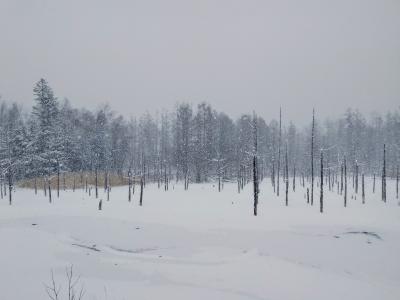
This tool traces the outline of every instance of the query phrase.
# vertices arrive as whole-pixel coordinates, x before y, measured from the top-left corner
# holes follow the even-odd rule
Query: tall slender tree
[[[323,167],[323,151],[321,148],[320,155],[320,212],[323,213],[323,202],[324,192],[323,188],[324,184],[324,179],[323,174],[324,176]]]
[[[277,171],[277,196],[279,196],[280,178],[280,165],[281,149],[282,131],[282,114],[281,109],[280,107],[279,118],[279,131],[278,148],[278,152]]]
[[[254,203],[253,208],[254,206],[254,210],[253,212],[254,216],[257,216],[258,198],[259,188],[259,184],[258,179],[259,181],[258,172],[258,163],[257,158],[258,154],[258,150],[257,123],[257,118],[254,112],[253,114],[253,138],[254,142],[253,155],[253,189]]]
[[[314,148],[315,130],[315,111],[313,108],[312,123],[311,142],[311,205],[313,205],[314,186]]]

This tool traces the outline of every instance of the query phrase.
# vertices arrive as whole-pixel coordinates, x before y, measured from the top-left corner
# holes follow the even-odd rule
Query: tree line
[[[225,181],[237,182],[239,192],[244,185],[256,176],[258,180],[268,176],[279,195],[279,178],[293,177],[293,186],[297,177],[304,181],[304,177],[314,178],[316,166],[322,165],[322,149],[323,155],[324,171],[337,176],[343,173],[343,161],[346,161],[346,174],[353,174],[353,180],[358,180],[358,173],[373,176],[382,176],[382,169],[386,176],[397,177],[400,158],[400,115],[399,110],[389,112],[384,116],[376,114],[367,118],[356,110],[347,109],[341,117],[334,120],[320,120],[316,112],[310,112],[310,125],[299,127],[292,122],[285,122],[284,111],[277,112],[278,120],[266,120],[254,114],[243,114],[235,121],[223,112],[218,112],[205,102],[196,106],[186,103],[180,103],[171,111],[163,110],[156,114],[146,113],[139,117],[126,119],[105,105],[93,111],[74,108],[67,99],[59,101],[45,79],[40,79],[33,88],[34,103],[31,111],[27,112],[17,103],[0,102],[0,181],[9,185],[10,190],[16,181],[28,178],[48,178],[57,174],[69,172],[112,173],[121,176],[140,176],[145,181],[155,182],[167,189],[170,180],[182,181],[186,190],[190,183],[217,182],[220,191]],[[385,167],[382,158],[383,144],[385,147]],[[284,188],[287,195],[287,184]]]

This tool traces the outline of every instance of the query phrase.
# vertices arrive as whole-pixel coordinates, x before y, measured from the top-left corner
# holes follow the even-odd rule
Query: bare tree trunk
[[[289,176],[288,163],[288,147],[286,142],[285,164],[286,165],[285,168],[286,173],[285,186],[285,205],[288,206],[288,195],[289,183],[289,179],[288,174]]]
[[[279,129],[279,133],[278,150],[278,157],[277,174],[277,196],[279,196],[280,178],[280,165],[281,147],[281,126],[282,128],[281,119],[281,107],[280,109],[280,114]]]
[[[218,192],[221,192],[221,169],[220,162],[220,158],[218,155],[217,175],[218,173]]]
[[[8,170],[8,180],[9,196],[9,205],[12,205],[12,175],[11,170]]]
[[[328,188],[330,192],[332,190],[331,181],[331,171],[329,167],[329,161],[327,162],[328,172]]]
[[[343,192],[343,163],[341,166],[341,174],[340,189],[340,193],[342,196]]]
[[[167,182],[168,181],[167,174],[167,169],[165,165],[164,172],[164,190],[166,191],[168,190],[167,185],[168,187]]]
[[[362,174],[362,203],[365,204],[365,187],[364,178],[364,174]]]
[[[81,169],[80,178],[80,183],[82,187],[82,190],[84,190],[83,177],[83,172]]]
[[[275,173],[275,161],[273,161],[272,166],[272,184],[274,192],[274,193],[276,192],[276,188]]]
[[[49,203],[52,203],[51,188],[51,179],[48,179],[48,189],[49,199]]]
[[[254,203],[254,216],[257,216],[258,197],[258,188],[257,169],[257,159],[255,154],[253,157],[253,181],[254,187],[253,185]]]
[[[307,188],[307,204],[311,203],[310,202],[309,193],[309,188]]]
[[[376,176],[374,172],[373,177],[373,193],[375,193],[375,184]]]
[[[397,165],[396,180],[396,199],[399,199],[399,168]]]
[[[140,185],[140,206],[142,206],[143,200],[143,191],[144,181],[142,177],[141,176]]]
[[[104,171],[104,192],[106,192],[108,187],[107,182],[107,174],[108,176],[107,171]]]
[[[58,163],[57,172],[57,198],[59,198],[60,184],[60,174],[59,165]]]
[[[131,202],[131,172],[129,169],[128,174],[128,201]]]
[[[293,184],[292,182],[293,186],[293,192],[295,192],[296,182],[295,180],[296,176],[296,167],[294,164],[293,171]]]
[[[259,190],[259,186],[258,179],[259,181],[258,172],[258,166],[257,157],[258,153],[257,136],[257,118],[254,112],[253,115],[253,135],[254,143],[253,164],[253,184],[254,204],[254,216],[257,216],[258,196]]]
[[[315,125],[315,112],[313,108],[312,124],[312,128],[311,145],[311,205],[313,205],[314,186],[314,143]]]
[[[146,184],[146,168],[147,170],[146,166],[146,162],[144,158],[143,161],[143,185],[145,188]]]
[[[382,201],[386,202],[386,147],[384,143],[383,156],[383,161],[382,178]]]
[[[344,207],[348,206],[347,205],[347,167],[346,158],[344,158]]]
[[[323,179],[323,150],[321,150],[320,166],[321,170],[320,169],[321,173],[320,192],[320,212],[323,213],[323,184],[324,186]]]
[[[98,197],[98,171],[96,166],[95,173],[95,196],[97,200]]]
[[[34,182],[35,195],[37,195],[37,178],[35,175]]]
[[[160,162],[160,158],[158,157],[157,169],[157,185],[159,190],[161,183],[161,178],[160,173],[161,175],[160,167],[161,163]]]
[[[359,179],[358,181],[359,175],[358,177],[359,173],[359,168],[358,163],[356,160],[355,173],[356,171],[355,178],[355,193],[358,194],[358,193]]]

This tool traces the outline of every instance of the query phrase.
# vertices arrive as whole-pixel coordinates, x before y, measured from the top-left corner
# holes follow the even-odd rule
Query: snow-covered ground
[[[129,204],[127,187],[113,188],[109,202],[103,200],[103,211],[98,210],[98,201],[81,190],[62,192],[59,200],[54,193],[51,205],[41,191],[35,196],[32,190],[17,189],[12,207],[5,198],[0,203],[0,298],[5,300],[46,299],[44,284],[50,283],[50,270],[54,269],[55,279],[65,287],[65,268],[73,263],[76,274],[80,274],[86,290],[85,299],[233,299],[400,299],[400,209],[395,198],[394,181],[388,181],[388,199],[385,205],[380,199],[380,186],[375,194],[371,194],[371,183],[367,184],[366,204],[361,204],[361,196],[351,200],[352,189],[349,194],[348,207],[344,209],[342,197],[332,192],[325,191],[325,213],[319,214],[319,189],[315,193],[314,207],[306,204],[305,191],[298,183],[297,193],[289,192],[289,207],[284,207],[284,192],[279,198],[274,195],[268,179],[261,184],[259,216],[252,216],[252,196],[251,183],[238,195],[236,184],[227,184],[220,194],[212,184],[190,185],[189,191],[183,191],[182,183],[167,192],[153,184],[146,187],[143,207],[138,207],[138,190]],[[102,190],[100,196],[105,200]]]

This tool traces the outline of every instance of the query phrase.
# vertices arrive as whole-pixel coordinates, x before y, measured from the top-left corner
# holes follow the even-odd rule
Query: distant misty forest
[[[205,102],[195,105],[181,102],[169,111],[160,108],[160,112],[153,114],[148,113],[127,119],[115,112],[107,105],[92,111],[72,107],[68,100],[59,101],[46,80],[41,79],[34,86],[31,113],[26,113],[18,104],[7,102],[3,99],[0,103],[0,181],[13,183],[25,178],[47,177],[64,172],[106,172],[125,176],[129,172],[133,175],[143,176],[147,181],[180,180],[187,182],[209,182],[214,180],[235,181],[252,177],[254,157],[257,156],[258,176],[262,177],[291,176],[310,176],[312,164],[319,166],[319,151],[324,150],[324,168],[333,174],[338,174],[345,158],[347,162],[347,171],[349,175],[356,171],[368,175],[382,176],[383,150],[385,144],[387,176],[395,176],[400,162],[400,114],[398,110],[366,117],[356,110],[346,110],[339,119],[322,120],[318,118],[318,111],[315,111],[315,122],[314,135],[311,128],[313,112],[309,114],[309,125],[300,127],[285,118],[285,109],[297,109],[293,107],[285,107],[276,112],[277,119],[266,120],[249,109],[249,114],[245,113],[237,119],[233,119],[223,112],[218,112]],[[287,172],[281,171],[285,165]],[[311,140],[313,135],[313,148]]]

